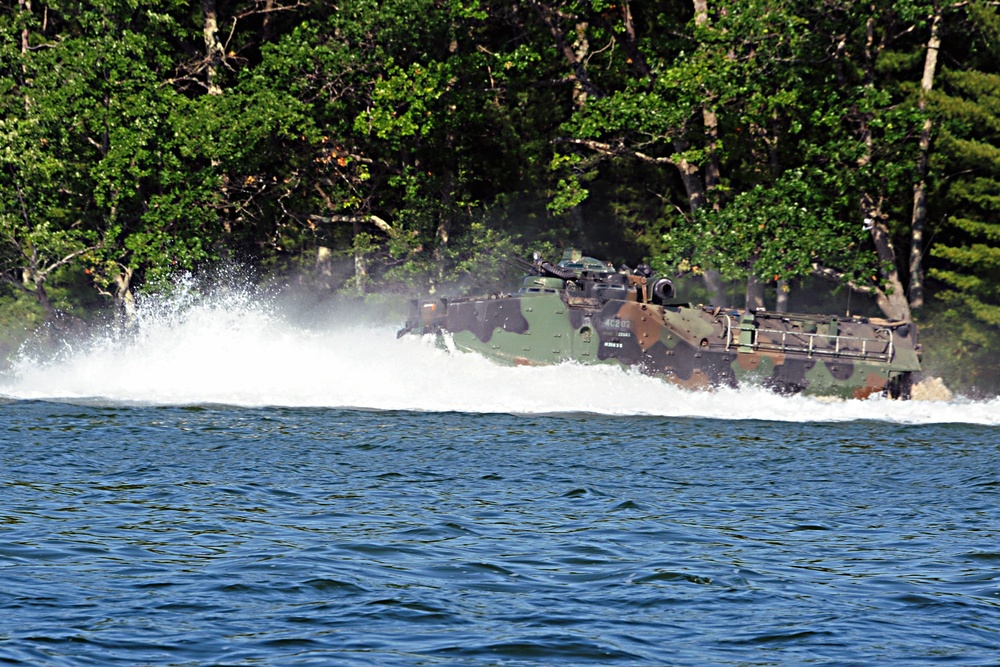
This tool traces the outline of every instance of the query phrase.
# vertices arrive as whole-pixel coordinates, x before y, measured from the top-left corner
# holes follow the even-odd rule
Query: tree
[[[945,176],[936,195],[947,218],[930,253],[929,279],[940,284],[933,302],[937,316],[928,333],[947,354],[943,355],[952,378],[980,389],[995,389],[1000,383],[1000,369],[994,352],[1000,339],[1000,173],[1000,73],[973,70],[959,71],[948,69],[943,72],[941,90],[929,103],[935,110],[940,128],[932,169]]]
[[[985,349],[997,304],[993,267],[996,167],[997,6],[992,2],[754,0],[733,5],[696,0],[644,3],[597,0],[391,0],[345,0],[335,6],[291,0],[216,2],[81,0],[44,5],[35,0],[10,1],[0,19],[0,197],[0,271],[8,284],[55,310],[64,281],[86,278],[125,313],[134,292],[228,256],[274,276],[322,274],[316,284],[357,294],[377,289],[441,289],[446,282],[463,280],[490,250],[580,245],[617,262],[653,261],[660,268],[745,281],[747,306],[762,306],[766,288],[782,287],[810,271],[874,296],[889,317],[906,319],[924,291],[931,315],[971,323],[962,336]]]
[[[199,170],[190,149],[197,144],[178,127],[189,117],[189,101],[166,84],[175,65],[172,41],[188,36],[178,18],[184,13],[183,4],[167,0],[140,8],[108,0],[46,8],[45,20],[31,36],[28,49],[20,54],[12,85],[24,99],[23,108],[12,110],[19,133],[31,127],[31,144],[24,144],[23,159],[7,161],[14,187],[32,194],[25,196],[20,228],[7,235],[10,248],[24,248],[28,237],[34,255],[59,257],[44,266],[60,266],[84,260],[97,288],[112,297],[123,312],[130,307],[134,280],[154,282],[175,270],[189,268],[210,256],[212,177]],[[52,274],[37,269],[36,277]]]
[[[43,308],[48,319],[55,319],[57,311],[49,296],[46,284],[57,270],[96,250],[94,234],[67,221],[57,202],[53,201],[51,193],[57,186],[53,179],[61,173],[61,165],[38,149],[45,139],[39,135],[37,122],[7,118],[0,121],[0,167],[3,173],[0,183],[0,280],[32,296]]]
[[[933,13],[933,4],[918,2],[841,5],[830,1],[812,19],[816,33],[826,41],[832,69],[828,72],[834,88],[827,88],[830,115],[841,119],[838,126],[826,126],[827,136],[817,141],[819,162],[827,165],[841,193],[855,193],[854,212],[841,212],[862,223],[870,233],[880,278],[877,283],[827,266],[817,265],[816,273],[846,282],[852,289],[873,294],[881,310],[891,319],[909,320],[911,316],[905,284],[907,276],[900,268],[896,247],[913,239],[912,227],[903,221],[910,213],[901,192],[914,190],[913,169],[919,162],[918,136],[925,117],[911,101],[909,78],[919,58],[927,54],[916,36],[919,28]]]
[[[808,3],[753,2],[704,18],[709,6],[700,3],[683,39],[665,51],[666,40],[640,39],[634,77],[618,79],[619,88],[605,94],[596,76],[589,77],[594,92],[565,128],[569,136],[563,143],[613,159],[634,159],[675,169],[683,186],[687,212],[673,224],[660,257],[673,267],[703,270],[710,268],[747,281],[747,307],[762,307],[762,282],[785,281],[809,273],[817,259],[813,249],[827,249],[826,260],[846,263],[833,274],[847,281],[874,264],[874,256],[858,252],[859,235],[842,231],[862,228],[833,221],[827,212],[855,217],[845,212],[842,192],[858,183],[856,167],[841,170],[839,182],[829,177],[824,170],[831,142],[857,142],[844,125],[853,102],[829,89],[809,87],[830,78],[821,66],[829,61],[824,40],[816,37],[810,22],[816,20]],[[785,222],[805,243],[790,243],[774,230],[782,222],[770,212],[757,210],[765,203],[773,211],[792,216]],[[566,204],[582,202],[589,192],[576,180],[567,179]],[[580,153],[564,157],[564,163],[577,170],[591,160]],[[782,267],[766,261],[757,267],[759,257],[784,256]],[[665,26],[646,27],[638,34],[663,35]],[[741,223],[756,219],[759,234]],[[803,188],[815,188],[806,197]],[[770,221],[761,227],[762,215]]]
[[[387,279],[407,283],[429,274],[433,285],[452,278],[472,243],[465,233],[472,231],[473,208],[489,206],[498,194],[522,181],[525,171],[541,172],[545,164],[525,155],[525,147],[536,145],[535,130],[524,118],[526,85],[514,90],[507,85],[521,76],[531,58],[519,44],[509,45],[507,24],[520,20],[513,6],[491,18],[473,2],[445,3],[417,0],[377,3],[358,0],[340,4],[338,12],[306,22],[262,50],[262,64],[238,79],[232,91],[243,99],[283,99],[257,115],[268,120],[280,109],[294,109],[299,115],[295,134],[272,144],[275,161],[249,160],[259,172],[248,172],[246,160],[229,162],[224,156],[229,174],[230,189],[250,177],[261,186],[256,202],[271,207],[270,213],[260,209],[260,217],[274,216],[274,259],[288,266],[316,256],[317,248],[334,247],[336,255],[351,257],[353,291],[364,292],[369,280]],[[552,110],[539,106],[531,122]],[[278,179],[258,180],[264,174],[280,175]]]

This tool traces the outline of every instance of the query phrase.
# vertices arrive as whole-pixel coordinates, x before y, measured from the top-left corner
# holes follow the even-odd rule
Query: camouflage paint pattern
[[[403,332],[450,334],[458,349],[480,353],[502,363],[517,365],[543,365],[569,361],[630,366],[686,388],[701,389],[722,386],[761,385],[777,392],[862,398],[882,391],[894,397],[908,398],[911,374],[921,369],[914,324],[859,317],[841,319],[830,316],[747,311],[651,300],[646,278],[584,272],[561,289],[562,281],[549,277],[528,277],[519,294],[418,302]]]

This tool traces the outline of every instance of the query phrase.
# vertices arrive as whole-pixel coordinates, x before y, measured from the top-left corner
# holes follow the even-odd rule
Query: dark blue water
[[[881,422],[805,423],[670,418],[393,412],[287,408],[93,406],[18,400],[0,406],[0,663],[33,665],[577,665],[1000,664],[1000,427],[961,424],[901,425]]]

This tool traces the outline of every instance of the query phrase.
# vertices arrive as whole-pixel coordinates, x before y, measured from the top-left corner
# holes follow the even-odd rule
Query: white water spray
[[[411,336],[396,340],[394,325],[371,326],[360,323],[304,326],[283,315],[272,301],[238,289],[205,298],[183,288],[169,299],[150,299],[141,305],[137,325],[131,336],[95,336],[83,345],[46,360],[22,355],[0,379],[0,397],[16,400],[81,401],[114,404],[339,407],[382,410],[493,412],[524,414],[585,413],[795,421],[877,420],[904,423],[954,423],[1000,424],[1000,401],[892,401],[877,397],[864,401],[825,401],[799,396],[783,397],[759,388],[691,392],[639,374],[607,366],[502,367],[475,354],[442,351],[430,341]]]

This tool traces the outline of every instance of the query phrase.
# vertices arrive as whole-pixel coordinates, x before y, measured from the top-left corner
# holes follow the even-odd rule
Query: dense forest
[[[356,298],[481,289],[509,276],[503,258],[538,251],[554,259],[568,245],[619,263],[647,262],[660,272],[686,277],[694,298],[723,305],[798,309],[823,293],[827,308],[878,312],[919,322],[928,366],[964,391],[997,392],[1000,383],[1000,153],[1000,3],[994,1],[888,0],[665,0],[630,4],[629,0],[200,0],[2,0],[0,58],[0,326],[15,332],[111,312],[126,322],[141,292],[168,289],[172,277],[233,262],[258,279],[297,281],[312,290]]]

